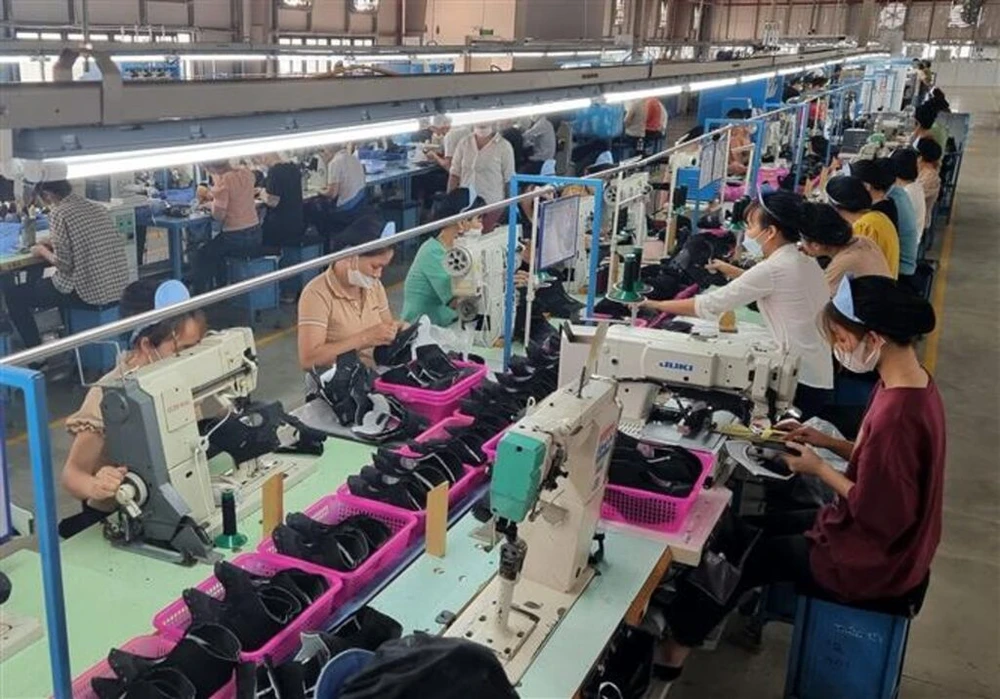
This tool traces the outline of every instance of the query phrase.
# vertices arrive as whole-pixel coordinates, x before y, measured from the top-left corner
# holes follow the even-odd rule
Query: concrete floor
[[[953,110],[974,114],[974,134],[966,150],[953,225],[952,242],[939,338],[927,341],[928,359],[936,354],[935,374],[947,408],[950,449],[945,508],[944,537],[933,567],[931,585],[924,609],[911,628],[902,699],[963,699],[1000,697],[1000,478],[996,460],[1000,450],[1000,391],[1000,365],[997,348],[1000,289],[1000,237],[996,236],[1000,219],[1000,178],[996,169],[1000,150],[1000,89],[978,89],[949,93]],[[731,699],[768,699],[781,696],[790,629],[774,623],[766,629],[764,649],[756,656],[725,642],[715,651],[695,654],[670,694],[672,699],[727,697]],[[259,395],[282,401],[289,410],[301,403],[301,375],[295,364],[294,308],[288,306],[277,319],[279,329],[260,328],[257,334],[261,363]],[[23,420],[15,404],[8,414],[7,460],[14,503],[31,508],[31,488],[25,440],[15,434]],[[61,425],[62,418],[78,405],[84,391],[73,382],[61,381],[50,384],[49,396],[52,430],[53,468],[59,472],[70,442]],[[64,515],[76,511],[76,503],[60,493],[59,508]],[[395,311],[400,310],[400,288],[389,294]],[[949,236],[939,235],[938,248]]]

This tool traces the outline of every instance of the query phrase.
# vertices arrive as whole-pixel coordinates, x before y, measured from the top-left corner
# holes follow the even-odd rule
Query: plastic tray
[[[715,461],[715,456],[711,453],[698,450],[691,450],[702,463],[702,471],[690,493],[687,497],[682,498],[653,493],[643,490],[608,484],[601,509],[601,518],[608,521],[619,522],[656,532],[673,533],[681,529],[689,511],[703,488],[705,481],[711,472]]]
[[[177,645],[178,639],[170,639],[160,635],[148,635],[134,638],[119,647],[120,649],[136,655],[151,658],[160,658],[168,654]],[[73,682],[71,691],[73,699],[98,699],[91,686],[91,680],[100,677],[112,678],[116,676],[108,664],[107,659],[103,659],[78,676]],[[211,699],[227,699],[235,696],[235,679],[231,681],[213,695]]]
[[[422,416],[428,418],[433,425],[456,412],[460,406],[461,400],[480,384],[488,373],[488,368],[484,365],[468,362],[456,361],[455,366],[462,368],[474,368],[474,372],[444,391],[435,391],[407,386],[392,384],[380,379],[375,380],[374,385],[375,391],[395,396],[406,406]]]
[[[328,495],[304,510],[305,515],[324,524],[336,524],[356,514],[367,515],[387,525],[392,532],[392,536],[358,568],[349,572],[333,571],[341,580],[343,584],[341,599],[349,599],[358,591],[363,589],[398,561],[415,537],[419,518],[413,513],[376,502],[351,496]],[[257,551],[296,564],[301,563],[298,559],[278,553],[272,539],[268,537],[258,547]]]
[[[494,463],[495,461],[499,442],[502,438],[509,428],[505,428],[489,440],[486,441],[483,446],[483,450],[489,462]]]
[[[324,623],[332,616],[340,602],[343,584],[338,574],[316,565],[290,558],[250,552],[237,557],[231,561],[235,565],[256,574],[270,576],[281,570],[296,568],[322,576],[327,580],[330,589],[274,637],[258,649],[241,653],[243,661],[262,662],[266,656],[279,663],[299,647],[299,633],[323,628]],[[181,638],[191,622],[190,614],[183,598],[179,598],[156,615],[153,620],[154,627],[163,635],[176,640]],[[224,597],[224,588],[213,575],[195,588],[220,599]]]

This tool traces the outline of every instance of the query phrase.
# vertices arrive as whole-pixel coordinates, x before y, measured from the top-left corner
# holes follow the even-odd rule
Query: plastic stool
[[[898,695],[910,621],[907,617],[859,609],[815,598],[799,596],[794,633],[788,661],[784,697],[790,699],[895,699]]]
[[[279,256],[265,256],[261,257],[241,258],[230,257],[226,259],[227,283],[231,284],[260,276],[260,275],[278,270]],[[259,311],[279,308],[279,285],[275,282],[253,290],[238,297],[235,302],[241,306],[249,313],[251,321]]]
[[[117,340],[102,340],[75,349],[76,361],[81,384],[85,383],[83,370],[94,371],[102,374],[114,367],[120,347]],[[65,313],[65,323],[68,334],[72,335],[86,330],[95,328],[119,320],[120,316],[119,304],[115,303],[96,308],[68,308]]]
[[[280,268],[286,268],[305,261],[317,258],[322,255],[323,247],[321,241],[297,246],[285,246],[281,247]],[[317,268],[303,272],[297,277],[286,280],[281,283],[282,291],[288,294],[297,296],[308,282],[320,273],[321,269]]]

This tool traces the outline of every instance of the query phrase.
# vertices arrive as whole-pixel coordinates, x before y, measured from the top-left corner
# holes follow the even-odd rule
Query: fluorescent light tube
[[[483,52],[471,51],[470,56],[474,58],[503,58],[512,56],[510,52]]]
[[[753,74],[740,76],[739,81],[742,84],[772,78],[776,76],[776,71],[766,71],[768,72],[755,73]]]
[[[564,111],[573,111],[588,108],[593,103],[590,98],[573,99],[517,106],[447,113],[454,126],[473,125],[479,123],[520,118]]]
[[[282,150],[292,150],[316,148],[323,146],[365,140],[415,132],[420,128],[419,120],[411,119],[277,136],[162,148],[63,157],[50,159],[66,164],[68,170],[67,179],[74,179],[141,170],[156,169],[216,160],[223,160],[257,155]]]
[[[153,55],[137,54],[133,55],[127,54],[111,55],[112,62],[164,62],[169,58],[165,55]]]
[[[545,53],[546,57],[555,57],[553,58],[562,57],[572,57],[576,56],[576,51],[550,51]]]
[[[683,85],[670,85],[660,87],[626,91],[606,93],[604,96],[606,103],[612,104],[625,102],[652,97],[658,97],[678,94],[682,92],[684,87]]]
[[[512,51],[513,55],[516,57],[522,57],[526,58],[530,57],[537,58],[545,57],[547,53],[543,52],[534,52],[528,51],[524,52],[516,51]]]
[[[693,82],[688,85],[688,89],[692,92],[694,92],[716,88],[730,86],[736,84],[737,80],[736,78],[725,78],[723,79],[718,79],[694,82]]]
[[[268,53],[250,54],[223,54],[182,54],[178,56],[182,62],[209,61],[263,61],[268,59],[272,56]]]

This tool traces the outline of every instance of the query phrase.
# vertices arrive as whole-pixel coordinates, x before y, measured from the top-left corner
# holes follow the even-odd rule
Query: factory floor
[[[925,359],[944,395],[949,427],[949,454],[943,539],[933,567],[930,588],[924,609],[912,625],[901,695],[902,699],[986,699],[1000,696],[1000,476],[996,462],[1000,449],[1000,364],[997,353],[1000,277],[1000,236],[996,235],[1000,212],[1000,182],[996,165],[1000,150],[1000,90],[983,88],[948,92],[953,111],[973,113],[974,131],[965,154],[952,226],[939,234],[934,256],[942,259],[935,296],[941,332],[925,341]],[[669,694],[672,699],[727,697],[731,699],[771,699],[781,696],[791,628],[773,623],[766,628],[762,652],[754,655],[724,640],[715,651],[696,653]],[[297,367],[293,306],[288,306],[256,331],[260,360],[259,396],[282,401],[289,410],[302,402],[302,376]],[[6,454],[13,502],[31,508],[31,488],[26,441],[19,433],[24,420],[16,404],[7,416]],[[84,392],[75,380],[50,381],[49,400],[53,467],[58,474],[71,442],[62,427],[62,419],[78,405]],[[60,492],[57,497],[61,514],[73,513],[79,505]],[[394,310],[401,308],[401,285],[389,292]],[[399,265],[389,274],[389,284],[402,278]]]

